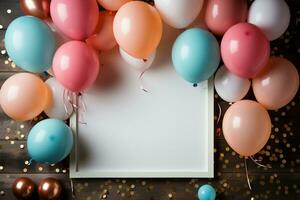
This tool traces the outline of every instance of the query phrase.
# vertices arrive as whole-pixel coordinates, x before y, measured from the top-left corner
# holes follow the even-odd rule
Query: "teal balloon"
[[[70,153],[72,149],[73,145],[73,135],[71,130],[63,121],[55,119],[46,119],[36,124],[31,130],[28,136],[27,144],[28,152],[31,158],[35,161],[50,164],[54,164],[61,161],[67,157]]]
[[[214,36],[209,32],[205,30],[198,28],[193,28],[185,31],[179,35],[174,44],[172,50],[172,58],[173,64],[177,72],[186,80],[194,84],[196,84],[202,81],[207,80],[212,76],[217,69],[220,62],[220,50],[218,42]]]
[[[216,196],[216,192],[214,188],[210,185],[206,184],[206,185],[201,186],[198,191],[198,196],[199,200],[215,200]]]
[[[38,73],[46,71],[50,68],[52,64],[52,60],[55,52],[55,38],[52,32],[48,26],[44,22],[37,18],[32,16],[23,16],[14,20],[8,27],[5,36],[5,45],[7,52],[9,56],[16,65],[29,72]]]

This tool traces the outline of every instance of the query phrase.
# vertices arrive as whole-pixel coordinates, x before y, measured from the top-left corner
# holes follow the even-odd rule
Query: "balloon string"
[[[218,116],[216,126],[218,126],[221,118],[222,113],[222,109],[219,103],[217,103],[218,107]],[[216,130],[216,136],[220,137],[221,135],[221,129],[219,126]]]
[[[143,70],[145,71],[141,72],[140,76],[139,74],[140,88],[141,90],[148,93],[149,91],[144,87],[143,82],[143,76],[147,70]]]
[[[249,189],[252,191],[251,183],[250,182],[248,170],[247,163],[247,159],[245,156],[244,160],[245,168],[246,177]]]
[[[30,159],[28,163],[28,166],[32,165],[33,161],[33,159]]]
[[[271,166],[265,165],[264,165],[258,162],[261,162],[261,160],[256,159],[252,156],[250,156],[250,159],[257,165],[264,168],[273,168]]]
[[[74,187],[73,180],[74,179],[70,178],[70,183],[72,195],[72,199],[76,199],[76,197]]]
[[[85,117],[83,117],[83,113],[81,112],[80,111],[81,107],[83,110],[83,112],[86,112],[86,106],[83,100],[82,94],[78,94],[65,89],[64,92],[63,96],[64,100],[64,105],[65,111],[69,114],[67,107],[67,103],[69,103],[72,107],[73,108],[72,110],[77,112],[77,113],[79,112],[78,122],[86,125],[87,123],[81,120]],[[78,97],[79,103],[78,105],[77,99]]]
[[[87,124],[84,119],[84,114],[86,111],[86,106],[83,99],[83,95],[81,94],[79,97],[79,104],[80,102],[79,106],[80,105],[78,110],[80,110],[80,108],[82,108],[82,112],[79,111],[80,115],[79,113],[79,120],[78,118],[79,123],[84,124],[82,125],[87,125]]]
[[[66,97],[66,93],[67,93],[69,92],[65,89],[64,88],[63,95],[63,102],[65,111],[68,116],[70,116],[72,114],[73,110],[73,108],[71,112],[69,112],[69,110],[67,106],[67,103],[71,104],[70,103],[68,99],[68,103],[66,100],[67,100]]]

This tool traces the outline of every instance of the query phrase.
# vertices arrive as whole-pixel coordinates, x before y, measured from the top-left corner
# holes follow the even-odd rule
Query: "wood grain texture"
[[[139,200],[168,200],[172,199],[183,200],[191,200],[196,199],[197,190],[202,184],[211,183],[217,190],[217,199],[234,200],[255,199],[265,199],[280,200],[284,199],[295,200],[300,199],[300,139],[299,135],[300,131],[299,115],[300,111],[300,94],[298,93],[294,100],[287,106],[277,111],[269,112],[272,120],[272,135],[267,145],[255,157],[261,159],[261,163],[271,165],[272,169],[266,169],[259,167],[249,160],[247,161],[253,190],[249,190],[246,182],[244,160],[237,155],[227,144],[220,131],[222,120],[217,123],[218,113],[224,114],[229,105],[216,96],[215,111],[215,179],[81,179],[73,180],[76,199],[81,200],[103,199],[116,200],[122,199]],[[68,174],[68,161],[66,160],[54,166],[33,163],[29,166],[24,163],[29,159],[26,148],[26,139],[29,131],[34,124],[45,117],[45,114],[30,122],[16,122],[8,118],[0,108],[0,200],[14,200],[11,190],[11,184],[16,178],[24,176],[32,178],[37,184],[42,178],[51,177],[57,178],[64,184],[64,200],[73,199]],[[299,69],[300,65],[300,0],[286,0],[290,7],[292,16],[290,26],[288,30],[283,37],[271,43],[272,49],[272,55],[285,57],[292,61]],[[6,28],[11,21],[22,14],[17,0],[0,0],[0,24],[2,28],[0,32],[0,51],[5,49],[3,41]],[[15,73],[21,71],[10,62],[6,53],[0,53],[0,86],[9,77]],[[254,99],[250,91],[247,98]],[[11,14],[7,13],[7,9],[11,9]],[[219,112],[218,103],[222,108]]]

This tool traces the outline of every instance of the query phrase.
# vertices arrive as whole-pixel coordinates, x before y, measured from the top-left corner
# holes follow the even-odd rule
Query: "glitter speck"
[[[38,167],[38,169],[40,172],[43,171],[43,167]]]
[[[55,171],[57,172],[55,173],[57,173],[61,172],[60,171],[59,167],[58,169],[57,167]]]
[[[25,173],[29,170],[26,168],[24,168],[23,171]]]
[[[169,193],[168,196],[169,199],[172,199],[173,198],[173,194],[171,193]]]
[[[24,145],[22,143],[20,146],[21,149],[24,149]]]
[[[3,171],[4,169],[4,167],[2,166],[0,166],[0,171]]]
[[[6,54],[6,50],[1,50],[1,54],[3,55]]]
[[[4,191],[0,191],[0,195],[3,196],[5,195],[5,192]]]
[[[12,13],[12,10],[11,9],[7,9],[7,13],[10,14]]]
[[[3,25],[0,25],[0,29],[3,29]]]

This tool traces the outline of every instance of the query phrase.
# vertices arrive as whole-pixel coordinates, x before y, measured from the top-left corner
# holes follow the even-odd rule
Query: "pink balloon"
[[[80,41],[72,41],[67,43],[66,43],[60,47],[57,51],[54,56],[53,63],[53,69],[56,79],[66,88],[71,91],[76,92],[80,92],[85,90],[89,88],[94,82],[97,78],[99,71],[99,59],[95,51],[85,43]]]
[[[224,62],[227,68],[233,73],[241,77],[246,78],[254,78],[266,65],[268,61],[270,54],[270,45],[268,40],[264,34],[260,29],[253,25],[248,23],[239,23],[230,28],[225,34],[222,40],[221,45],[221,54]]]
[[[96,27],[98,22],[98,18],[99,14],[98,7],[96,0],[51,0],[50,10],[51,16],[54,23],[64,34],[73,39],[78,40],[82,40],[88,37],[94,33]]]
[[[223,119],[223,132],[225,139],[231,148],[235,150],[238,153],[243,156],[251,156],[255,154],[261,150],[265,145],[270,137],[271,131],[271,121],[268,113],[261,104],[254,101],[248,100],[243,100],[235,103],[231,106],[229,108],[226,112]]]

